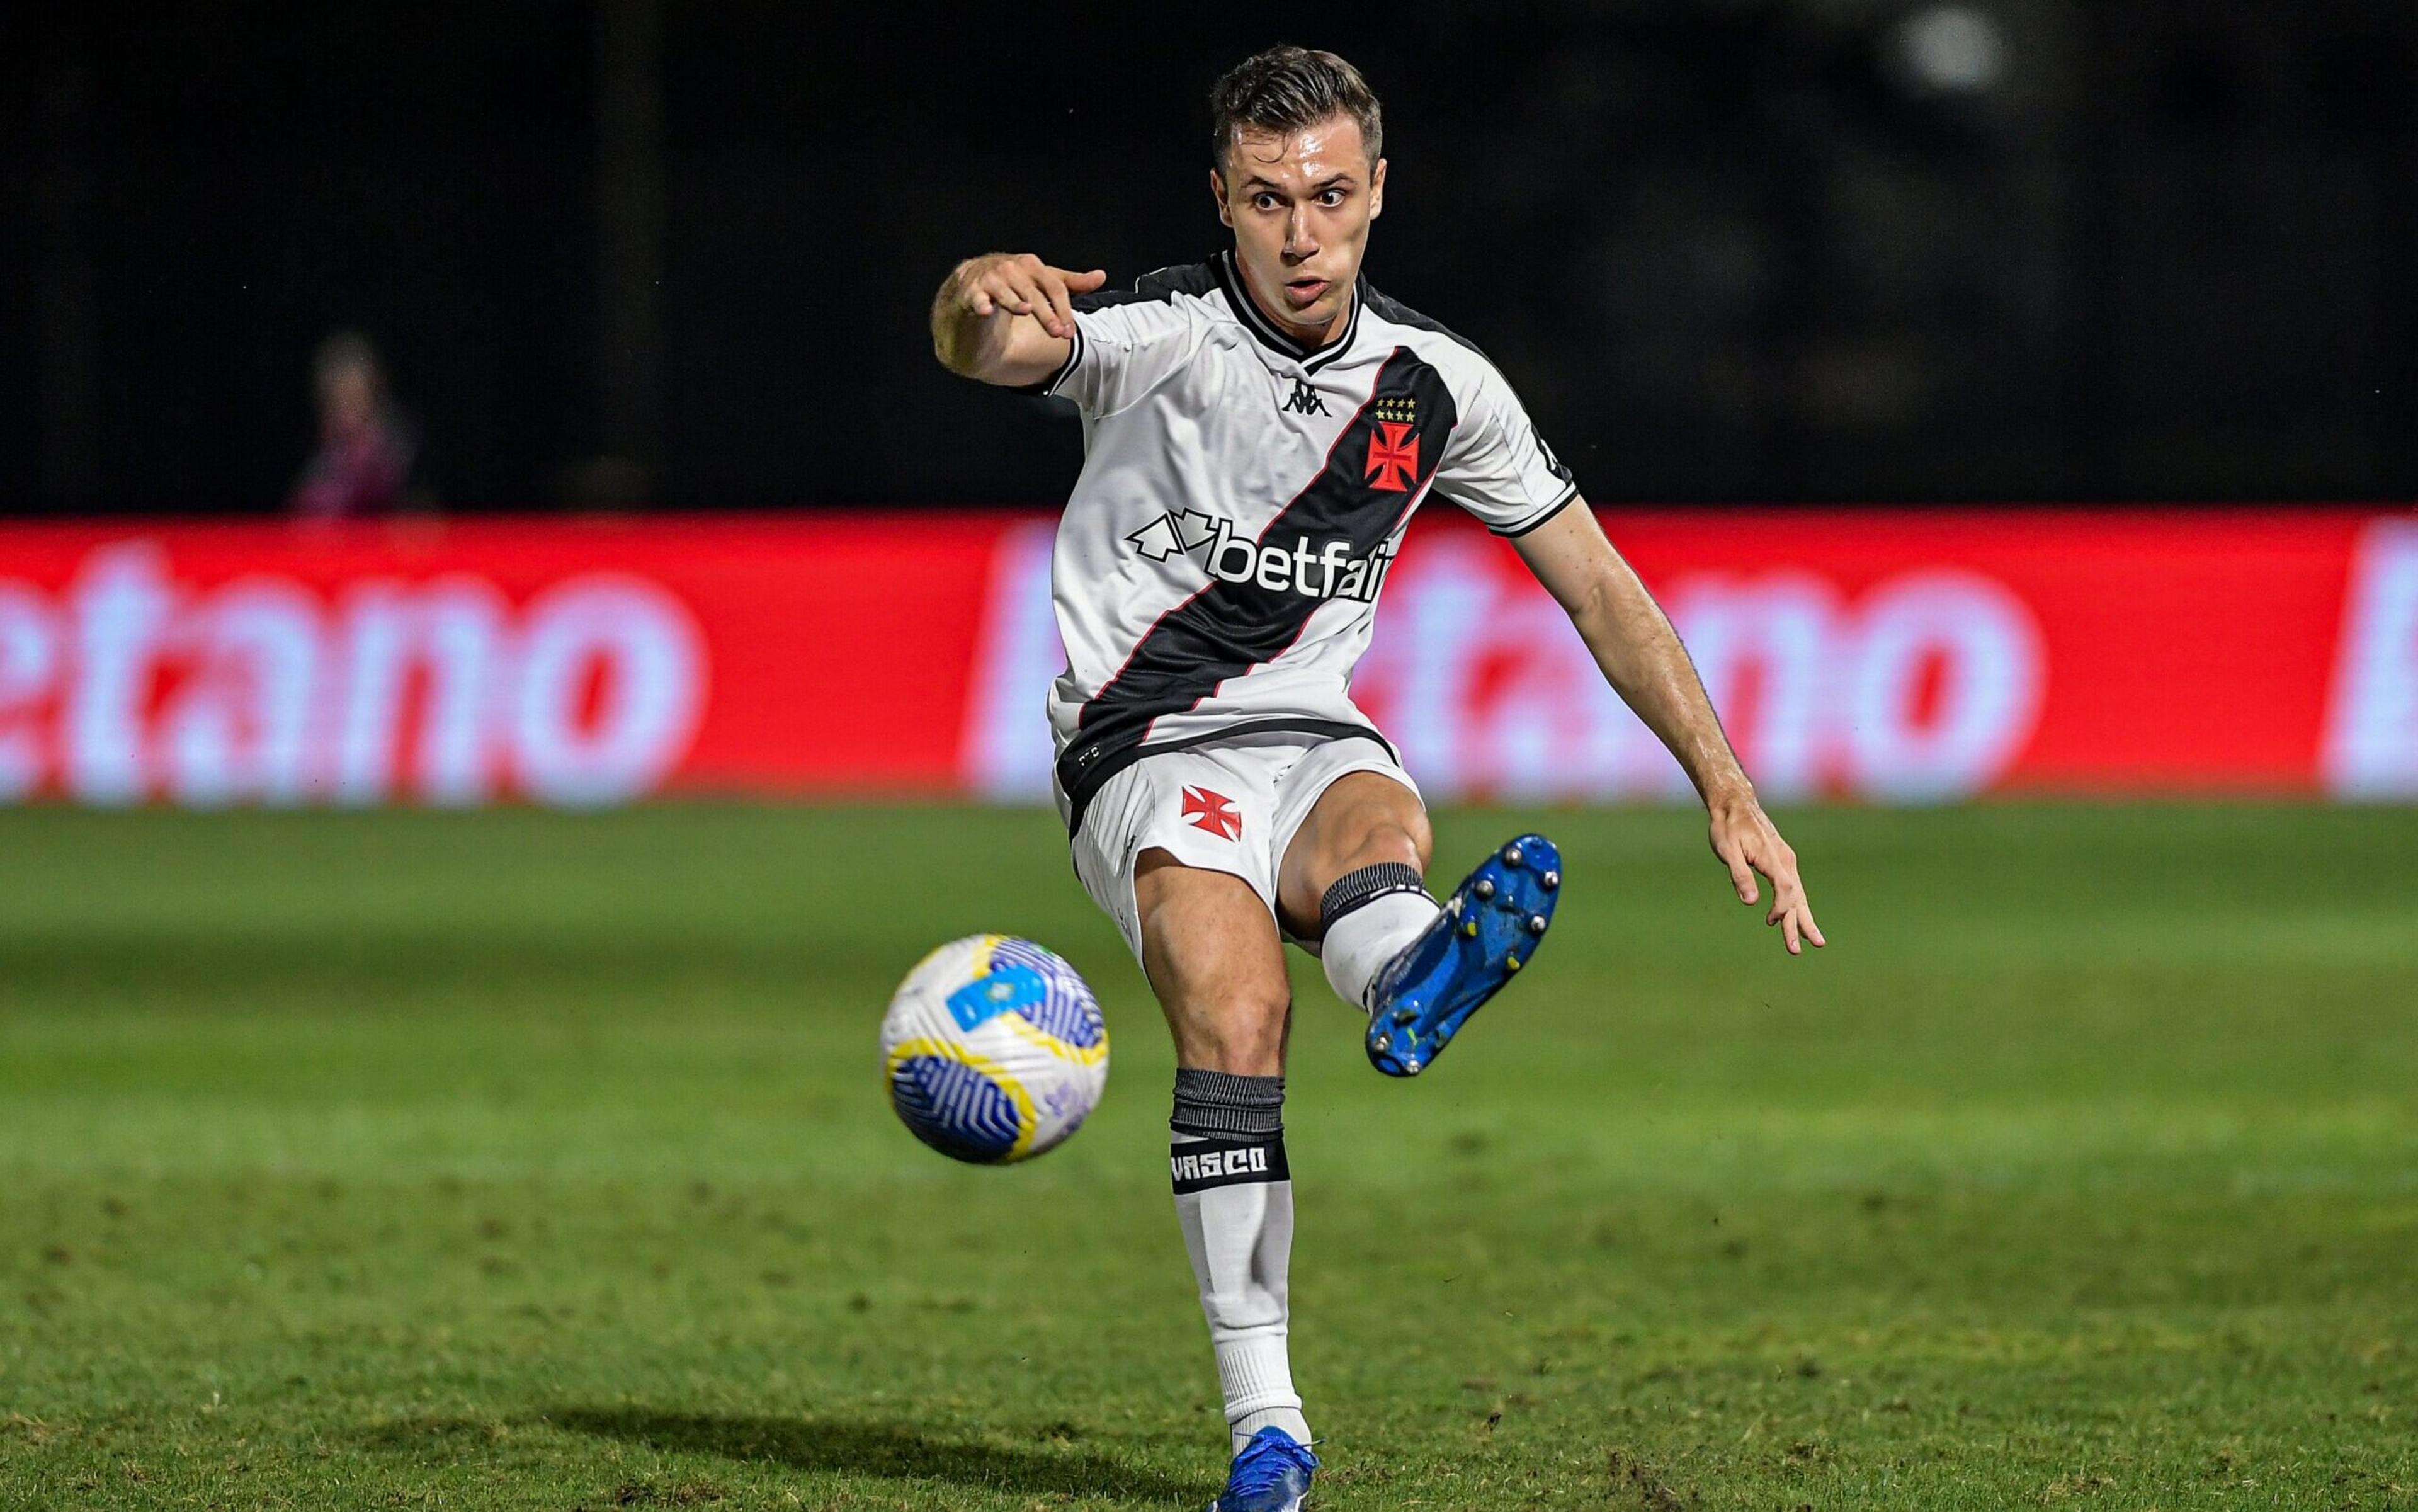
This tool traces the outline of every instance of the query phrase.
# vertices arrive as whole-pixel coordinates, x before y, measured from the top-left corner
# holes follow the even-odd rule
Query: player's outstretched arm
[[[1533,573],[1568,613],[1612,686],[1675,755],[1706,803],[1711,848],[1728,869],[1741,904],[1758,901],[1757,871],[1770,879],[1773,893],[1766,923],[1782,928],[1787,952],[1799,955],[1803,943],[1826,944],[1805,896],[1796,855],[1766,815],[1719,722],[1686,650],[1659,604],[1604,535],[1592,512],[1580,501],[1513,542]]]
[[[930,316],[935,355],[949,371],[990,384],[1018,387],[1048,381],[1065,364],[1076,330],[1071,296],[1098,290],[1107,280],[1103,270],[1073,272],[1048,265],[1033,254],[994,253],[967,260],[951,272],[937,293]]]

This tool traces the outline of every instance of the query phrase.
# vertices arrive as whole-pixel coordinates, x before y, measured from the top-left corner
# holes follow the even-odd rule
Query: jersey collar
[[[1297,341],[1270,321],[1247,292],[1231,249],[1221,251],[1214,260],[1219,282],[1239,320],[1262,345],[1301,363],[1313,373],[1344,353],[1354,340],[1364,302],[1365,280],[1356,277],[1353,287],[1351,309],[1342,331],[1324,345],[1312,346]]]

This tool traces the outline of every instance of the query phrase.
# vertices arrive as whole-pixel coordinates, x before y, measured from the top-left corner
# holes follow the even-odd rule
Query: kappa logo
[[[1279,413],[1296,413],[1308,416],[1325,416],[1329,414],[1322,396],[1302,378],[1296,377],[1292,394],[1279,408]]]
[[[1240,840],[1244,819],[1231,800],[1224,796],[1204,788],[1186,787],[1182,793],[1182,817],[1198,829],[1230,841]]]
[[[1261,542],[1239,533],[1229,520],[1201,512],[1179,510],[1158,515],[1124,539],[1146,558],[1162,562],[1179,555],[1197,559],[1210,577],[1235,585],[1254,584],[1269,591],[1290,591],[1318,599],[1340,599],[1374,603],[1399,545],[1388,540],[1366,557],[1354,557],[1350,541],[1337,537],[1317,543],[1303,534],[1291,546],[1276,542]]]

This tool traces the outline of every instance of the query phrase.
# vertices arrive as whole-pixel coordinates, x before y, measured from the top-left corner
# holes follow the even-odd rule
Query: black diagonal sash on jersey
[[[1058,764],[1059,782],[1073,804],[1072,827],[1078,829],[1089,799],[1108,778],[1138,758],[1151,723],[1163,714],[1191,710],[1226,680],[1277,658],[1298,639],[1311,615],[1329,602],[1305,594],[1213,577],[1206,587],[1165,615],[1141,637],[1123,667],[1079,712],[1077,734]],[[1406,348],[1398,348],[1381,368],[1370,395],[1333,444],[1321,469],[1262,531],[1256,542],[1304,535],[1314,541],[1348,540],[1354,558],[1368,557],[1391,535],[1433,475],[1457,420],[1457,408],[1441,374]],[[1416,471],[1401,490],[1376,488],[1387,471],[1370,472],[1380,408],[1408,399],[1415,406],[1418,451]]]

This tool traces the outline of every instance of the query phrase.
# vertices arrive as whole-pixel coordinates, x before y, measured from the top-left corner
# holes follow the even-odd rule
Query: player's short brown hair
[[[1371,165],[1382,156],[1382,110],[1377,99],[1354,66],[1333,53],[1287,45],[1270,48],[1241,62],[1219,78],[1209,95],[1213,116],[1213,165],[1224,173],[1227,155],[1240,130],[1248,128],[1283,134],[1295,132],[1342,114],[1358,125]]]

